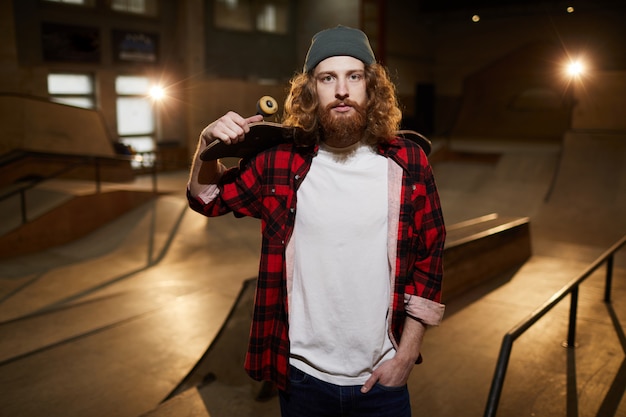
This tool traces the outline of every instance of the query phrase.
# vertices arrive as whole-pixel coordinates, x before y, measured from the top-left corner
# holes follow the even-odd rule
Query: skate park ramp
[[[113,156],[114,152],[112,145],[113,141],[102,117],[97,111],[52,102],[47,99],[24,95],[3,93],[0,96],[0,134],[3,138],[0,154],[4,154],[15,149],[43,152],[54,152],[63,154]],[[89,132],[89,140],[84,140],[86,132]],[[73,120],[69,126],[64,120]]]
[[[625,203],[626,183],[624,179],[626,124],[622,109],[626,107],[626,76],[623,72],[595,70],[592,74],[575,78],[564,77],[565,55],[561,45],[532,41],[467,77],[463,90],[463,101],[457,120],[449,135],[439,144],[465,158],[445,158],[439,162],[433,157],[438,184],[442,188],[444,213],[449,224],[491,212],[514,216],[530,216],[534,234],[552,242],[575,242],[597,246],[608,245],[621,237],[626,229]],[[478,162],[476,155],[493,155],[492,164]],[[544,248],[535,245],[534,253]]]
[[[206,219],[188,210],[183,192],[186,172],[159,179],[159,190],[171,192],[129,213],[83,239],[30,256],[0,262],[1,301],[0,308],[0,407],[10,415],[91,416],[154,416],[193,415],[218,417],[276,415],[277,405],[271,391],[246,377],[242,364],[254,286],[248,280],[257,274],[260,224],[252,219],[219,218]],[[449,302],[442,327],[429,330],[424,347],[425,362],[411,375],[410,385],[415,409],[444,416],[482,415],[501,336],[570,280],[610,245],[623,227],[623,217],[609,217],[610,213],[624,213],[623,189],[626,161],[618,152],[624,138],[611,136],[590,158],[587,148],[565,139],[563,153],[551,146],[492,145],[466,142],[456,147],[462,158],[434,163],[443,208],[450,224],[494,211],[509,216],[527,215],[531,218],[533,256],[522,266]],[[503,411],[560,410],[564,401],[556,401],[547,394],[564,391],[566,352],[560,347],[567,314],[560,309],[516,350],[510,367],[514,383],[504,395]],[[578,383],[609,390],[621,357],[612,326],[600,300],[602,280],[581,293],[579,366],[585,370]],[[165,401],[192,370],[202,368],[203,379]],[[599,405],[590,388],[581,388],[581,409],[592,410]],[[622,268],[616,276],[615,300],[625,299],[624,274]],[[580,223],[590,210],[597,215],[591,228]],[[606,158],[611,158],[614,182],[606,182]],[[485,160],[468,155],[478,152],[498,155]],[[573,169],[581,159],[589,169],[585,174]],[[597,354],[598,344],[610,347],[609,356]],[[616,302],[617,315],[624,321],[626,311]],[[585,188],[569,182],[584,175]],[[589,197],[583,205],[574,204],[581,194]],[[620,268],[626,267],[624,256],[615,259]],[[537,392],[537,397],[529,403],[528,392]]]
[[[580,132],[570,132],[564,137],[563,154],[554,184],[545,204],[535,219],[539,227],[537,232],[549,240],[553,236],[564,242],[581,243],[597,246],[602,246],[611,241],[616,241],[626,233],[626,133]]]
[[[208,219],[189,211],[184,194],[187,172],[159,174],[159,197],[127,213],[81,239],[30,255],[0,261],[0,408],[2,414],[20,416],[77,416],[162,417],[186,415],[219,417],[276,416],[278,407],[271,388],[250,380],[243,371],[242,356],[245,351],[260,246],[259,221],[228,216]],[[571,127],[555,140],[479,135],[433,138],[433,145],[448,149],[448,157],[432,160],[446,222],[450,225],[492,213],[505,217],[529,217],[533,255],[523,264],[449,301],[441,327],[429,329],[422,348],[425,362],[414,370],[408,383],[416,415],[482,416],[502,336],[565,285],[626,232],[626,131],[615,116],[606,129],[587,129],[584,99]],[[538,323],[514,348],[499,415],[566,415],[575,405],[578,415],[624,415],[624,325],[626,318],[626,258],[623,251],[616,257],[612,308],[602,303],[603,275],[597,274],[581,287],[578,328],[578,346],[574,351],[561,347],[567,330],[567,305],[561,306]],[[186,379],[196,369],[200,381]]]
[[[159,188],[163,195],[131,211],[82,239],[32,255],[0,261],[0,360],[1,410],[9,415],[91,415],[139,415],[157,406],[196,362],[223,324],[244,280],[255,275],[258,264],[258,221],[223,217],[209,226],[205,219],[190,212],[184,197],[185,173],[174,173],[171,178],[159,177]]]

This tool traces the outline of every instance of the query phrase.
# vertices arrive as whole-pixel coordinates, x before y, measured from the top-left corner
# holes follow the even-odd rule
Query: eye
[[[332,75],[328,74],[323,74],[325,75],[321,75],[319,79],[320,79],[321,82],[325,83],[329,83],[333,81],[334,79],[334,77]]]
[[[363,74],[361,73],[351,73],[349,79],[352,81],[359,81],[363,79]]]

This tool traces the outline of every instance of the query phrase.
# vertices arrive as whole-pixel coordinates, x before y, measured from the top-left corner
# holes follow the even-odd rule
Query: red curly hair
[[[402,114],[397,101],[396,88],[390,78],[386,69],[377,63],[365,66],[365,75],[367,99],[366,108],[366,141],[371,144],[387,142],[393,138],[400,125]],[[305,138],[296,138],[296,142],[300,145],[309,145],[319,142],[320,123],[317,110],[319,103],[316,88],[316,81],[313,75],[313,71],[306,73],[298,73],[290,81],[291,87],[284,106],[283,125],[301,128],[305,133]]]

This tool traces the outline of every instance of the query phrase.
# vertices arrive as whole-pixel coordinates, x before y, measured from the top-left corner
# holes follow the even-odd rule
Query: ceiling
[[[622,0],[572,0],[568,1],[558,0],[420,0],[420,10],[423,12],[449,12],[469,10],[474,11],[478,11],[488,9],[501,9],[513,7],[533,7],[543,9],[561,9],[567,6],[571,6],[584,9],[613,8],[617,7],[622,8],[626,7],[626,2]]]

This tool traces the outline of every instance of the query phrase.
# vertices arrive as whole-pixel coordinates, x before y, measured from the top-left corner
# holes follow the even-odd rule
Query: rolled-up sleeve
[[[408,316],[419,321],[428,326],[438,326],[441,322],[443,318],[445,310],[445,306],[443,304],[421,297],[405,294],[405,309]]]

